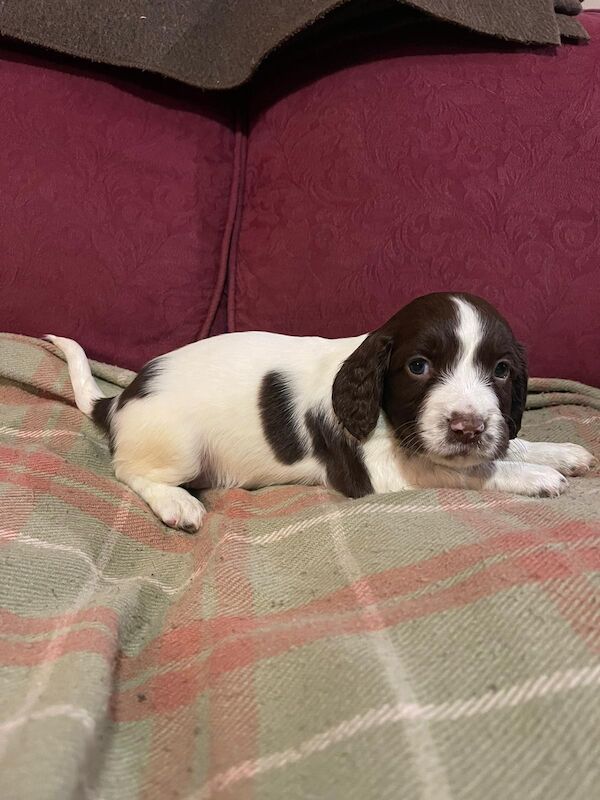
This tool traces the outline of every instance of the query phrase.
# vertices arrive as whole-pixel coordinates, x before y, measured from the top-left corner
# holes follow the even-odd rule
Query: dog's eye
[[[503,380],[509,377],[510,371],[510,367],[508,363],[504,361],[499,361],[496,365],[494,371],[494,376],[499,379]]]
[[[424,358],[414,358],[409,361],[407,365],[409,371],[414,375],[420,376],[425,375],[429,372],[430,366],[428,361]]]

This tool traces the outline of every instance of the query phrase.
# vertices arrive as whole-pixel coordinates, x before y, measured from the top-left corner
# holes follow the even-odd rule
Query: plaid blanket
[[[124,800],[285,798],[475,800],[590,800],[600,783],[600,633],[598,579],[600,568],[600,478],[573,479],[569,493],[558,499],[534,500],[508,495],[462,491],[416,491],[351,501],[325,489],[287,486],[257,491],[208,492],[209,516],[199,536],[165,530],[136,496],[113,478],[106,442],[98,430],[74,408],[65,363],[42,342],[8,335],[0,337],[0,792],[2,800]],[[600,390],[560,381],[534,381],[523,433],[531,439],[579,441],[600,455]],[[96,364],[95,371],[112,393],[131,379],[130,373]]]

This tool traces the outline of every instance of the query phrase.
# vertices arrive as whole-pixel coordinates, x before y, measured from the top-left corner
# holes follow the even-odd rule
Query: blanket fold
[[[363,16],[375,17],[383,11],[393,9],[399,19],[413,20],[416,13],[481,33],[520,43],[559,45],[562,36],[584,40],[588,35],[574,16],[580,11],[579,0],[536,0],[349,0],[193,0],[155,0],[151,3],[137,0],[5,0],[0,4],[0,34],[93,61],[148,70],[206,89],[221,89],[239,86],[248,80],[265,57],[295,35],[330,17],[340,25],[348,25],[348,17],[341,12],[358,9]]]

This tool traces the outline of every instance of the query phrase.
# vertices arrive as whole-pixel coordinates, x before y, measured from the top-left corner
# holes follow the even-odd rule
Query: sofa
[[[485,800],[589,800],[598,784],[600,699],[598,576],[600,568],[600,474],[575,479],[560,499],[538,499],[460,490],[424,490],[350,500],[320,486],[203,492],[209,514],[198,536],[175,533],[161,526],[141,500],[113,477],[106,439],[75,407],[65,363],[43,333],[73,337],[85,347],[104,392],[117,394],[148,359],[203,337],[252,329],[336,337],[372,330],[412,297],[432,290],[467,291],[485,296],[502,311],[528,349],[531,378],[522,435],[535,440],[578,442],[600,455],[600,134],[600,11],[581,14],[591,42],[551,48],[516,46],[429,24],[346,42],[327,40],[286,48],[269,59],[249,84],[232,92],[203,92],[157,76],[91,64],[5,41],[0,47],[0,311],[0,795],[4,800],[265,798]]]

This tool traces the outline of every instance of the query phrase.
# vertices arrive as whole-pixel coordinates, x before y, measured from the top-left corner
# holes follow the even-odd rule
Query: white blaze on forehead
[[[476,356],[486,334],[485,319],[476,307],[461,297],[451,297],[458,313],[454,332],[458,346],[454,361],[433,387],[424,402],[419,423],[421,436],[431,452],[443,453],[447,446],[448,421],[455,414],[474,414],[483,418],[486,425],[487,435],[494,439],[500,435],[502,418],[495,392],[491,384],[491,376],[486,375]]]
[[[437,394],[437,404],[445,406],[444,410],[448,417],[454,413],[473,413],[486,418],[498,411],[497,397],[491,385],[490,376],[485,373],[477,358],[477,354],[486,334],[485,321],[478,309],[466,300],[459,297],[452,297],[458,313],[458,322],[455,335],[458,341],[458,350],[455,362],[449,368],[447,373],[431,394]]]
[[[458,314],[458,326],[456,331],[459,347],[456,363],[450,369],[450,379],[465,382],[462,388],[466,390],[482,382],[481,372],[477,365],[476,355],[484,335],[484,329],[483,322],[476,308],[462,298],[452,296],[452,300],[457,308]]]

